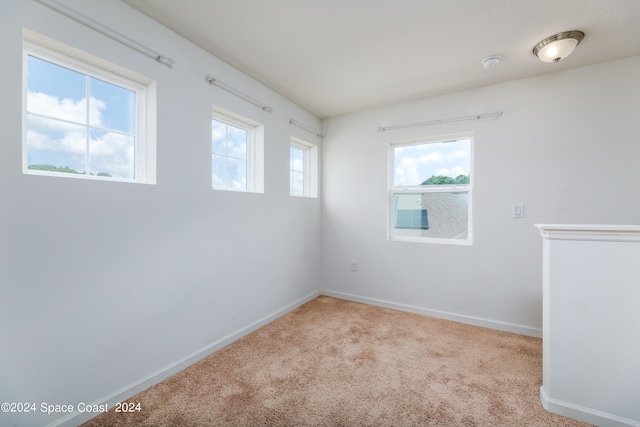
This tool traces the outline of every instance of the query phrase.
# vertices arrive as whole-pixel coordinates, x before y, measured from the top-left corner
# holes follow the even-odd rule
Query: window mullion
[[[91,139],[90,130],[90,98],[91,94],[90,79],[89,75],[85,75],[85,86],[86,108],[86,120],[85,124],[86,132],[86,148],[85,175],[90,176],[91,165],[90,162],[90,143]]]
[[[304,196],[308,196],[309,192],[308,183],[308,166],[307,162],[308,158],[308,149],[306,149],[302,151],[303,157],[303,169],[301,172],[302,177],[303,181],[303,194]]]
[[[255,173],[255,166],[256,164],[254,154],[254,146],[255,131],[251,129],[246,131],[245,150],[245,156],[244,163],[245,161],[246,180],[245,189],[248,191],[254,191]]]

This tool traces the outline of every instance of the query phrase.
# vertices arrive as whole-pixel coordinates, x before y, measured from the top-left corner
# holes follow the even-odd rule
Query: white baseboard
[[[321,290],[320,294],[337,298],[388,308],[440,318],[483,327],[535,337],[542,337],[542,329],[478,317],[459,314],[426,308],[403,304],[372,298],[359,296],[345,293],[327,290]]]
[[[549,397],[542,386],[540,389],[540,399],[545,410],[554,413],[601,427],[627,427],[629,426],[640,427],[640,421],[626,418],[567,402]]]
[[[91,405],[101,405],[108,404],[110,409],[118,402],[123,402],[142,391],[158,383],[222,348],[267,324],[281,317],[320,295],[320,292],[314,292],[273,313],[225,336],[171,364],[133,382],[91,403]],[[69,414],[50,423],[46,427],[66,427],[76,426],[96,416],[98,414],[74,412]]]

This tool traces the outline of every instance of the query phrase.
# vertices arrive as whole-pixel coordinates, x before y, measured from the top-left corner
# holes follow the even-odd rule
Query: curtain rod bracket
[[[161,55],[158,55],[156,59],[159,63],[169,66],[171,66],[175,64],[175,60],[172,58]]]

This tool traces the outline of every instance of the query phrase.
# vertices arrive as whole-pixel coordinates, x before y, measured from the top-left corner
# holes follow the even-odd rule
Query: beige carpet
[[[542,408],[539,398],[542,352],[540,339],[502,332],[429,317],[321,296],[266,326],[226,347],[129,400],[140,403],[141,411],[133,414],[104,413],[84,426],[436,426],[581,426],[585,424],[549,413]]]

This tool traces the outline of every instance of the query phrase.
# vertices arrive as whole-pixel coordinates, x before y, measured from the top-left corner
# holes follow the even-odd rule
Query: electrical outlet
[[[351,271],[358,271],[358,261],[356,260],[352,260],[351,263]]]

